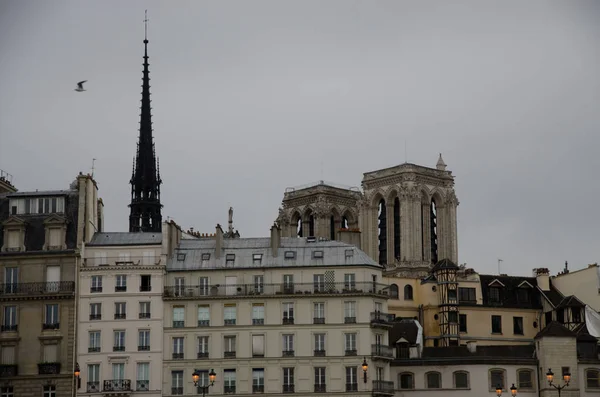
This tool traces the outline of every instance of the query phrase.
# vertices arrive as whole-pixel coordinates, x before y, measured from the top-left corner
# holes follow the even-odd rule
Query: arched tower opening
[[[386,204],[385,199],[381,198],[378,204],[378,230],[379,252],[379,263],[383,265],[387,264],[387,223]]]
[[[430,236],[431,258],[431,263],[436,264],[438,261],[438,218],[437,220],[438,214],[437,205],[435,196],[430,201]]]
[[[401,260],[401,241],[400,210],[400,201],[398,197],[394,198],[393,217],[393,223],[394,231],[393,235],[394,241],[394,258],[397,260]]]
[[[303,237],[303,230],[302,219],[299,213],[295,212],[292,216],[291,218],[291,222],[290,223],[292,228],[295,233],[295,237]]]
[[[308,233],[305,237],[311,237],[315,236],[315,217],[313,211],[309,208],[305,213],[304,221],[306,224],[308,230],[305,231]]]

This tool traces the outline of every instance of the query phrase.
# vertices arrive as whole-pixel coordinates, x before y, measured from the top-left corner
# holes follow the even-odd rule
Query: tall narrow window
[[[325,373],[326,369],[325,367],[315,367],[314,370],[315,373],[314,378],[314,392],[317,393],[322,393],[326,392],[326,376],[325,378],[326,371]]]
[[[400,201],[397,196],[394,201],[394,212],[393,216],[394,222],[394,258],[397,260],[402,260],[401,255],[401,242],[400,237],[401,239],[400,206]]]
[[[184,357],[184,338],[182,337],[174,337],[172,338],[173,344],[173,353],[172,358],[175,359],[183,359]]]
[[[87,369],[87,386],[86,391],[89,393],[96,392],[100,392],[100,364],[88,364]]]
[[[199,293],[201,296],[205,296],[209,295],[210,289],[209,282],[209,278],[207,277],[200,277],[199,280]]]
[[[173,328],[183,328],[185,323],[184,319],[185,313],[185,308],[180,306],[176,306],[174,307],[173,308],[173,325],[172,323]]]
[[[185,373],[181,370],[177,370],[179,371],[172,371],[171,374],[172,380],[171,395],[183,395],[183,373]]]
[[[344,322],[347,323],[356,323],[356,302],[354,301],[347,301],[345,302],[344,303]]]
[[[224,393],[227,394],[235,394],[236,390],[236,373],[235,369],[225,369],[224,372]]]
[[[236,336],[224,336],[224,343],[225,347],[224,352],[224,358],[235,358],[236,356]]]
[[[325,303],[323,302],[316,302],[314,304],[313,319],[313,323],[316,324],[324,324],[325,322]]]
[[[293,357],[294,355],[294,335],[292,334],[284,334],[283,337],[283,343],[282,356],[285,357]]]
[[[330,218],[330,240],[335,240],[335,220],[333,214]]]
[[[294,324],[294,303],[292,302],[284,302],[283,305],[283,319],[282,323],[285,324]]]
[[[387,264],[387,227],[386,222],[387,224],[386,204],[384,199],[382,198],[378,205],[378,230],[379,252],[379,264]]]
[[[45,320],[43,325],[43,329],[60,329],[59,310],[59,304],[46,304],[45,307],[46,308],[45,313]]]
[[[254,368],[252,371],[253,382],[252,385],[252,392],[255,393],[264,393],[264,369],[262,368]]]
[[[438,238],[437,233],[438,229],[437,224],[437,217],[438,213],[437,208],[437,204],[433,198],[430,205],[430,233],[431,255],[431,262],[435,264],[438,260]]]
[[[346,333],[345,335],[344,333],[345,339],[345,355],[348,356],[353,356],[357,355],[356,340],[357,333]]]
[[[198,348],[197,357],[198,359],[207,358],[209,357],[209,336],[199,336],[198,339]]]
[[[315,220],[313,215],[311,214],[308,219],[309,227],[309,233],[308,237],[316,236],[315,235]]]
[[[358,391],[358,384],[357,367],[351,366],[353,367],[346,367],[346,390],[347,392]]]
[[[136,391],[149,391],[150,366],[150,362],[137,362],[136,387]]]
[[[253,325],[264,325],[264,304],[253,304],[252,307],[252,321]]]
[[[292,367],[285,367],[287,368],[283,368],[283,392],[286,393],[293,393],[294,391],[294,368]]]
[[[236,323],[236,315],[237,309],[235,304],[226,304],[224,308],[224,325],[235,325]]]
[[[210,326],[210,307],[207,305],[201,305],[199,306],[198,307],[198,327],[205,327]]]
[[[326,351],[325,342],[325,334],[323,333],[316,333],[318,334],[314,334],[314,355],[317,356],[325,356]]]
[[[139,330],[138,333],[138,351],[149,351],[150,349],[150,330]]]

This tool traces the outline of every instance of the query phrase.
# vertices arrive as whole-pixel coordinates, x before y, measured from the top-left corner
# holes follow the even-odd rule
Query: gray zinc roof
[[[27,197],[40,196],[62,196],[77,193],[77,191],[69,190],[41,190],[37,191],[26,191],[10,193],[5,196],[11,198]]]
[[[116,246],[139,245],[153,245],[162,243],[162,233],[144,232],[99,232],[94,234],[91,240],[86,246]]]
[[[277,257],[273,257],[270,238],[254,238],[224,239],[220,258],[215,258],[216,239],[182,240],[174,255],[167,262],[167,270],[172,271],[178,271],[208,269],[270,267],[307,267],[330,266],[370,266],[382,268],[380,264],[374,261],[364,252],[352,245],[337,241],[323,241],[309,242],[304,238],[288,238],[282,237]],[[233,264],[227,262],[227,254],[235,254],[235,259]],[[260,262],[252,260],[255,254],[262,254]],[[294,258],[284,257],[289,250],[294,252]],[[202,254],[210,254],[210,259],[203,261],[202,259]],[[322,251],[322,258],[314,255],[315,251]]]

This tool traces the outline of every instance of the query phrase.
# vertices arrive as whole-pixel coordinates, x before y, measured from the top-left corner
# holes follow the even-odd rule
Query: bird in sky
[[[82,81],[81,81],[77,83],[77,88],[74,90],[78,92],[87,91],[83,88],[83,84],[88,81],[86,80]]]

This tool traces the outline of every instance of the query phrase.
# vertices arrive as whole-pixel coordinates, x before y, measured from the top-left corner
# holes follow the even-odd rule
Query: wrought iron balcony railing
[[[130,257],[122,257],[86,258],[84,261],[84,266],[90,267],[91,266],[150,266],[159,265],[161,262],[161,256],[132,256]]]
[[[264,385],[253,385],[252,388],[252,392],[255,393],[264,393]]]
[[[56,330],[60,329],[60,323],[56,322],[58,323],[43,323],[42,325],[42,329],[45,330]]]
[[[131,380],[127,379],[114,379],[112,380],[105,380],[103,384],[103,391],[131,391]]]
[[[89,381],[91,382],[87,382],[86,389],[87,392],[90,393],[95,393],[100,392],[100,382],[98,381]]]
[[[282,388],[283,393],[294,393],[295,389],[295,385],[293,384],[284,384]]]
[[[136,391],[149,391],[149,380],[137,380],[136,383]]]
[[[377,380],[373,380],[372,383],[372,388],[373,392],[394,395],[395,392],[394,387],[394,382],[390,381]]]
[[[370,313],[370,322],[373,324],[382,324],[386,325],[389,324],[394,321],[396,315],[377,311]]]
[[[388,358],[393,358],[393,351],[392,347],[384,345],[378,344],[372,344],[371,347],[371,354],[372,356]]]
[[[17,332],[18,330],[18,325],[16,324],[10,324],[6,325],[2,325],[0,328],[1,332]]]
[[[347,392],[358,391],[358,383],[346,383],[346,390]]]
[[[317,393],[317,392],[321,393],[325,393],[326,391],[326,384],[314,384],[314,392]]]
[[[224,394],[235,394],[236,390],[236,386],[224,386]]]
[[[259,295],[269,296],[280,295],[292,295],[296,296],[305,295],[311,296],[318,295],[325,296],[334,294],[338,295],[340,294],[348,296],[365,295],[372,295],[383,298],[389,298],[388,286],[383,284],[368,282],[358,282],[351,286],[343,282],[339,283],[327,283],[324,288],[318,287],[316,289],[313,283],[298,283],[293,285],[285,284],[263,284],[259,286],[255,284],[239,284],[231,285],[217,284],[208,286],[206,285],[186,285],[166,286],[164,289],[164,297],[173,299],[190,298],[215,298],[231,296],[243,297]]]
[[[14,364],[15,365],[11,365],[3,364],[5,365],[0,365],[0,378],[9,377],[13,377],[18,375],[18,365]]]
[[[75,283],[72,281],[59,281],[57,282],[48,282],[26,283],[0,283],[0,295],[30,295],[63,294],[74,294],[75,290]]]
[[[38,374],[42,375],[55,374],[60,374],[61,364],[57,362],[52,362],[54,363],[39,363],[38,366]]]

